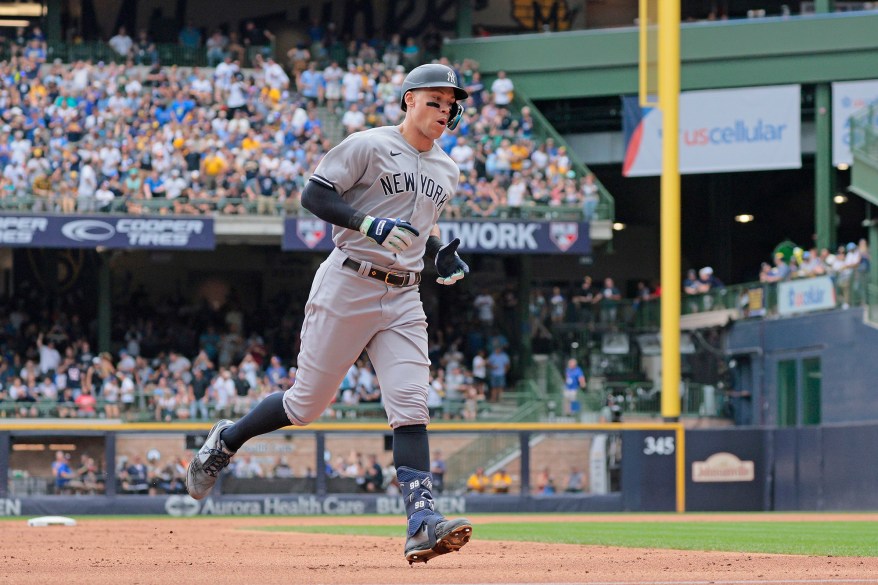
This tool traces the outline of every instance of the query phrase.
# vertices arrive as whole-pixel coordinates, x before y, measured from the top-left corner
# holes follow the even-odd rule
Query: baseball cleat
[[[437,556],[457,551],[469,541],[472,533],[472,525],[468,520],[461,518],[450,520],[442,519],[435,523],[435,529],[432,523],[426,521],[415,534],[407,539],[405,547],[405,557],[411,566],[415,562],[426,562]]]
[[[220,471],[227,466],[235,452],[228,450],[223,443],[220,437],[222,431],[226,428],[233,425],[232,421],[223,419],[217,422],[210,431],[204,443],[189,465],[186,480],[186,488],[191,497],[198,500],[202,499],[210,493],[215,484]]]

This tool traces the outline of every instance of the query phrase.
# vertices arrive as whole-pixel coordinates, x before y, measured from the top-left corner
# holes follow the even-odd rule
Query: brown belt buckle
[[[405,285],[408,277],[407,273],[388,271],[385,275],[384,281],[387,285],[400,287]],[[400,284],[396,284],[388,281],[392,275],[393,276],[401,278]]]

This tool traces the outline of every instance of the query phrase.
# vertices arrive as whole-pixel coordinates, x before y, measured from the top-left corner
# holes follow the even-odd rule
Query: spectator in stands
[[[505,494],[509,493],[512,483],[512,479],[505,467],[502,467],[493,474],[491,478],[491,485],[493,493],[498,494]]]
[[[263,469],[259,463],[249,454],[244,454],[242,458],[234,463],[232,472],[236,478],[248,479],[253,478],[260,478],[264,477]]]
[[[54,479],[55,494],[62,494],[67,492],[69,483],[74,476],[73,472],[69,464],[69,455],[60,450],[55,452],[55,459],[52,465],[52,475]]]
[[[501,70],[497,72],[497,78],[491,83],[491,93],[494,106],[508,106],[512,103],[514,92],[514,84],[507,76],[505,71]]]
[[[585,484],[585,477],[583,472],[576,466],[572,466],[569,473],[565,490],[568,493],[579,493],[583,492]]]
[[[474,493],[478,494],[485,493],[491,485],[491,480],[485,473],[485,469],[482,467],[478,467],[474,473],[468,478],[466,486],[468,493]]]
[[[430,471],[433,478],[433,484],[435,493],[440,494],[444,492],[445,488],[445,475],[447,470],[447,466],[442,451],[437,449],[433,453]]]
[[[278,456],[272,469],[271,476],[280,479],[285,479],[293,477],[293,472],[286,458],[281,456]]]
[[[554,480],[548,467],[545,467],[537,476],[536,480],[534,483],[534,490],[537,495],[551,495],[556,493]]]
[[[201,33],[198,28],[196,28],[193,21],[189,20],[186,24],[180,31],[178,35],[178,43],[183,47],[192,49],[200,47],[201,43]]]
[[[492,353],[488,358],[488,363],[490,375],[490,393],[488,399],[491,402],[498,402],[507,385],[507,375],[511,366],[511,362],[509,356],[505,351],[503,347],[498,345],[494,348]]]
[[[384,478],[382,466],[378,463],[376,454],[369,454],[367,457],[367,462],[363,469],[362,483],[358,482],[363,490],[369,493],[381,492],[384,484]]]
[[[155,45],[150,39],[147,30],[140,30],[137,39],[132,48],[132,53],[135,65],[152,65],[158,62],[158,52]]]
[[[549,299],[549,309],[550,319],[553,326],[557,326],[563,324],[565,320],[567,311],[567,302],[559,287],[555,285],[552,289],[552,293]]]
[[[578,416],[580,410],[579,393],[586,390],[586,379],[583,371],[575,358],[569,358],[565,371],[564,401],[563,408],[565,416]]]
[[[83,386],[82,390],[79,396],[75,398],[74,403],[77,410],[77,416],[80,418],[93,418],[97,416],[97,411],[96,409],[97,401],[90,387]]]
[[[620,291],[615,285],[612,277],[605,277],[603,287],[601,290],[599,303],[600,307],[601,322],[605,324],[614,324],[617,320],[618,305],[622,299]]]
[[[783,253],[779,252],[774,255],[774,266],[772,267],[760,277],[760,281],[768,283],[774,283],[788,280],[790,278],[791,272],[790,268],[785,259]]]
[[[130,55],[135,43],[128,34],[124,26],[120,26],[116,35],[115,35],[109,39],[108,44],[116,53],[116,54],[124,59]]]
[[[364,113],[360,109],[358,103],[351,103],[348,109],[342,117],[341,122],[345,130],[346,134],[350,134],[366,129],[366,121]]]
[[[147,466],[140,455],[135,455],[130,465],[125,466],[124,464],[118,475],[123,493],[145,495],[149,493],[149,470]]]

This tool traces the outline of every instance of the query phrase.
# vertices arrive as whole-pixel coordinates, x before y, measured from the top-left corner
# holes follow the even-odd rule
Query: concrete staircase
[[[323,123],[324,135],[331,140],[332,145],[335,145],[342,141],[346,136],[344,128],[341,123],[341,116],[336,113],[325,106],[317,106],[318,117]]]

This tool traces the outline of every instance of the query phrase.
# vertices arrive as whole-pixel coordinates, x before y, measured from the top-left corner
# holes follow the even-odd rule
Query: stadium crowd
[[[61,213],[111,212],[152,213],[297,214],[300,188],[323,154],[334,144],[326,131],[328,117],[339,117],[344,134],[401,121],[400,90],[407,69],[435,53],[394,37],[386,43],[351,41],[344,49],[310,51],[304,45],[291,50],[287,69],[266,52],[255,52],[251,68],[243,68],[240,51],[227,41],[218,45],[215,68],[206,69],[166,66],[138,42],[121,41],[118,34],[109,42],[122,57],[118,63],[46,60],[45,37],[37,28],[20,32],[0,70],[0,206]],[[474,61],[452,64],[471,95],[458,131],[444,135],[440,145],[461,167],[461,184],[447,211],[448,217],[516,215],[527,205],[579,207],[588,218],[593,217],[600,197],[592,175],[577,176],[565,147],[533,136],[535,123],[529,108],[513,106],[514,84],[503,72],[487,87]]]

